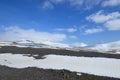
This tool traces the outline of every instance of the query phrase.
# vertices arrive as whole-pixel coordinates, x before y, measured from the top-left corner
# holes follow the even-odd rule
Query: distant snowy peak
[[[21,40],[15,41],[13,42],[20,43],[34,43],[34,41],[22,39]]]
[[[61,43],[48,41],[44,41],[38,42],[30,40],[20,39],[22,40],[15,41],[9,42],[11,41],[4,42],[0,42],[0,46],[9,46],[24,47],[39,48],[43,48],[58,49],[62,49],[76,51],[87,51],[96,52],[109,53],[116,54],[120,54],[120,41],[110,42],[111,43],[98,44],[94,46],[90,46],[89,48],[89,45],[82,43],[75,43],[70,45]]]
[[[59,43],[48,41],[44,41],[38,42],[30,40],[21,39],[21,40],[14,41],[8,42],[0,42],[0,46],[11,46],[24,47],[38,48],[46,48],[59,49],[64,49],[69,48],[69,45],[65,44]]]
[[[0,46],[12,46],[12,42],[0,42]]]
[[[41,42],[34,42],[36,41],[21,39],[23,40],[15,41],[12,43],[17,45],[17,47],[23,47],[21,46],[26,47],[39,48],[47,48],[51,47],[47,44],[45,44]]]

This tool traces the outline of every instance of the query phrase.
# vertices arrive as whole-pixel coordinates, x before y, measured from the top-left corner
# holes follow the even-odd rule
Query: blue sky
[[[65,43],[69,44],[78,42],[79,43],[94,44],[99,43],[116,41],[120,40],[120,35],[119,37],[120,31],[120,0],[0,0],[0,35],[1,39],[0,40],[14,40],[23,38],[35,40],[40,40],[38,39],[44,40],[48,40],[52,41]],[[23,33],[27,35],[25,35],[21,34]],[[52,39],[55,38],[57,39]]]

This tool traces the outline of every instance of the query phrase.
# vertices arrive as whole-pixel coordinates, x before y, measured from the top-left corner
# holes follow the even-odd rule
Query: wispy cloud
[[[83,5],[83,0],[69,0],[70,5],[73,6],[78,6],[76,7]]]
[[[49,0],[52,2],[56,4],[65,2],[67,0]]]
[[[70,38],[73,39],[77,39],[77,36],[73,35],[71,35]]]
[[[72,33],[77,31],[77,29],[75,28],[58,28],[56,29],[55,30],[55,31],[59,31],[68,32]]]
[[[76,32],[78,30],[74,28],[68,28],[67,31],[70,32]]]
[[[26,39],[36,41],[40,42],[38,41],[52,41],[56,42],[59,41],[57,42],[62,41],[66,39],[66,35],[64,34],[60,34],[45,32],[40,32],[33,29],[26,29],[28,30],[24,29],[23,29],[17,26],[12,26],[10,27],[4,28],[4,33],[3,31],[0,35],[0,40],[11,41],[23,39]]]
[[[92,28],[94,29],[89,29],[85,30],[85,34],[91,34],[101,32],[103,31],[103,29],[97,28]]]
[[[103,7],[110,6],[120,6],[120,0],[105,0],[102,4]]]
[[[46,0],[45,0],[43,4],[43,8],[46,8],[44,9],[51,7],[49,8],[53,8],[55,6],[53,4],[57,5],[62,4],[67,4],[71,7],[77,8],[78,9],[82,7],[84,7],[84,9],[90,9],[96,5],[97,5],[103,0],[48,0],[50,1]]]
[[[74,42],[76,43],[70,44],[74,47],[84,47],[89,46],[87,44],[78,42]]]
[[[45,1],[42,6],[43,9],[53,9],[54,8],[53,4],[49,1]]]
[[[88,10],[92,9],[93,8],[97,5],[98,5],[103,1],[101,0],[84,0],[84,8]]]
[[[120,30],[120,25],[119,27],[120,23],[120,12],[119,12],[105,13],[105,12],[101,10],[101,11],[98,12],[89,16],[86,18],[88,21],[92,21],[93,22],[102,24],[107,28],[110,30]]]

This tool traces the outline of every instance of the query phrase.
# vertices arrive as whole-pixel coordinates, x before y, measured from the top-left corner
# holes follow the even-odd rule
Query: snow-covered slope
[[[90,46],[82,43],[82,44],[77,43],[79,44],[71,45],[60,43],[48,41],[37,42],[29,40],[21,39],[23,40],[8,42],[0,42],[0,46],[11,46],[24,47],[39,48],[44,48],[59,49],[63,49],[75,51],[82,51],[80,50],[85,51],[90,51],[101,52],[110,53],[114,54],[112,53],[116,54],[120,54],[120,41],[113,42],[101,44],[96,44],[98,45],[87,47]]]
[[[23,39],[18,41],[13,42],[15,46],[20,47],[26,47],[39,48],[49,48],[50,46],[46,44],[42,43],[38,42],[40,43],[29,40],[25,40]]]
[[[24,47],[38,48],[46,48],[59,49],[65,49],[69,48],[69,45],[60,43],[53,42],[47,41],[40,42],[36,42],[29,40],[22,39],[22,40],[15,41],[9,42],[0,42],[0,46],[11,46]]]
[[[36,59],[32,57],[30,57],[26,55],[26,56],[22,54],[13,54],[9,53],[3,54],[1,52],[0,57],[0,65],[4,65],[9,67],[18,68],[34,67],[46,69],[61,69],[59,70],[64,69],[69,70],[75,72],[82,73],[80,72],[85,73],[92,74],[102,76],[106,76],[111,77],[120,78],[120,59],[103,58],[89,57],[80,57],[72,56],[56,55],[46,55],[45,54],[44,59]]]
[[[119,53],[120,55],[120,41],[115,41],[117,42],[113,42],[101,44],[97,44],[96,46],[90,48],[93,50],[96,50],[100,52],[104,52],[113,53],[117,53],[118,54]]]
[[[4,42],[0,42],[0,46],[12,46],[13,45],[12,42],[6,42],[8,41]]]

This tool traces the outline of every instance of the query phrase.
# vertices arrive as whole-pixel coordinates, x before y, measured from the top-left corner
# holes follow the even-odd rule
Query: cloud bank
[[[103,26],[104,26],[109,30],[120,30],[120,12],[116,12],[106,13],[102,10],[98,11],[98,12],[91,15],[85,18],[89,21],[92,22],[99,24],[103,24]]]
[[[60,34],[45,32],[40,32],[33,29],[23,29],[17,26],[12,26],[10,27],[4,28],[4,33],[3,31],[0,35],[0,40],[3,41],[11,41],[23,39],[31,40],[39,42],[40,41],[50,41],[57,42],[58,40],[58,42],[61,41],[62,41],[66,39],[66,35],[64,34]]]
[[[72,47],[84,47],[89,46],[85,43],[76,42],[70,45],[74,46]]]

